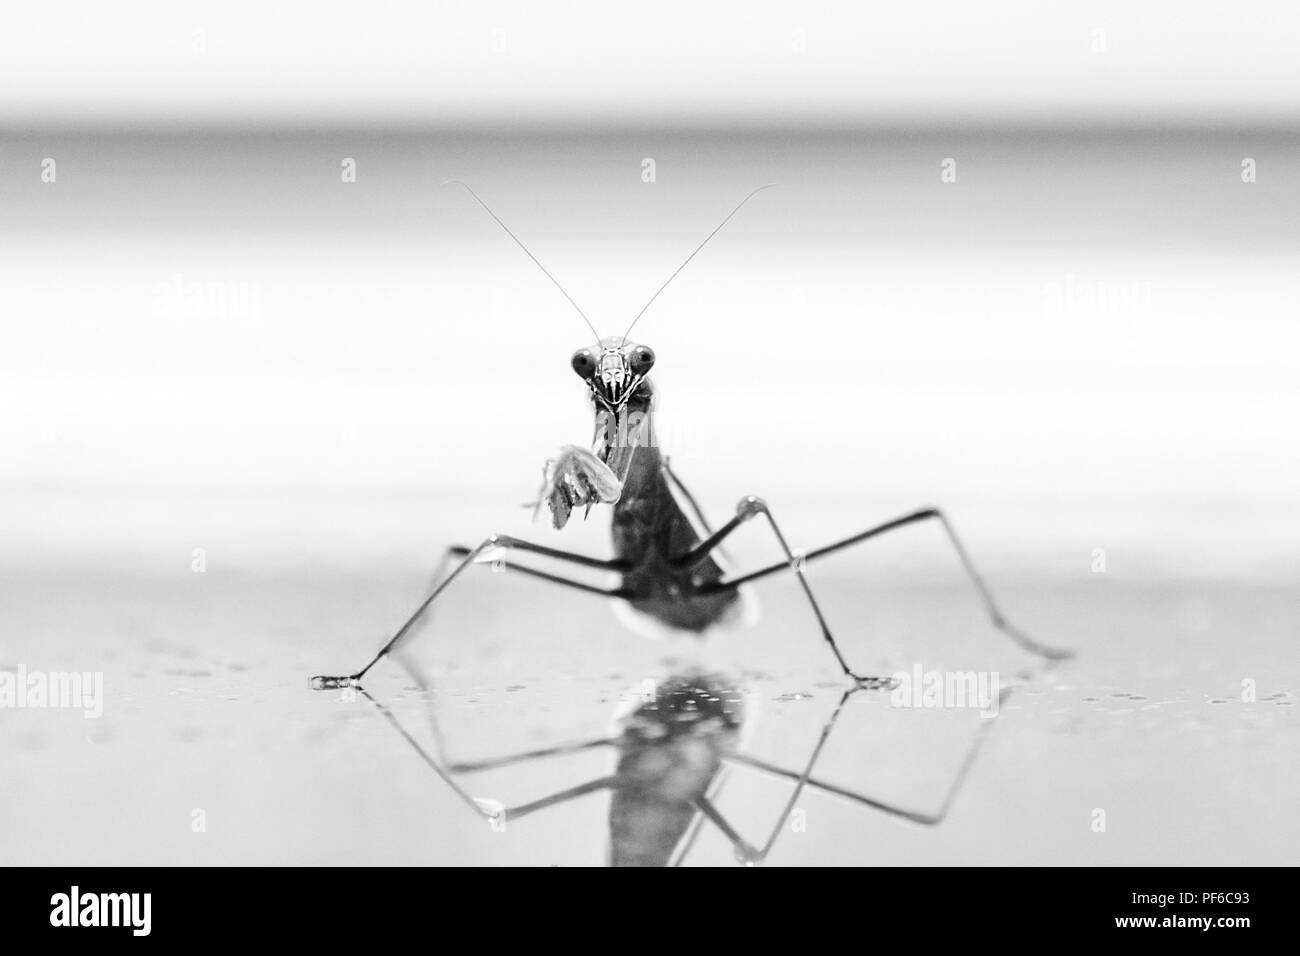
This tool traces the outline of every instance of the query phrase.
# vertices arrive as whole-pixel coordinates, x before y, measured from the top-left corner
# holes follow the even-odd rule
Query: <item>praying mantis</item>
[[[713,529],[693,496],[670,467],[654,436],[655,390],[650,374],[658,359],[652,347],[629,338],[636,324],[668,285],[764,185],[751,192],[717,225],[656,291],[621,336],[601,337],[590,320],[541,262],[469,186],[457,181],[541,270],[584,320],[595,339],[572,354],[569,366],[585,385],[595,418],[593,447],[567,445],[547,464],[536,508],[546,503],[555,528],[563,529],[576,510],[611,505],[612,556],[594,557],[499,534],[488,535],[477,545],[448,547],[432,591],[363,668],[349,674],[311,678],[314,689],[360,688],[367,673],[397,647],[442,595],[476,562],[491,560],[498,568],[622,603],[632,611],[674,631],[701,634],[739,614],[746,585],[778,575],[794,574],[824,643],[850,685],[844,700],[855,692],[890,687],[890,678],[858,672],[846,659],[810,583],[806,567],[821,558],[910,526],[931,522],[941,525],[992,625],[1021,648],[1045,660],[1063,660],[1073,653],[1035,640],[1007,621],[945,513],[935,507],[923,507],[801,554],[795,554],[767,502],[755,495],[742,496],[728,521]],[[627,809],[631,794],[645,806],[621,843],[614,825],[614,857],[666,863],[696,819],[709,819],[726,833],[743,861],[755,862],[767,852],[745,843],[715,809],[707,796],[723,762],[737,759],[730,735],[738,716],[720,711],[710,723],[670,721],[684,698],[717,697],[726,689],[688,675],[676,678],[654,710],[625,725],[621,736],[577,746],[614,745],[622,755],[615,774],[512,811],[515,816],[605,788]],[[673,732],[654,733],[652,746],[641,729],[654,726],[688,728],[704,761],[668,790],[646,781],[640,756],[678,741]],[[756,520],[774,538],[785,560],[737,574],[724,572],[717,550],[731,536]],[[843,790],[839,793],[919,822],[937,822],[942,816],[910,813]],[[568,567],[608,572],[618,583],[601,586],[563,572]],[[812,782],[810,765],[802,774],[764,765],[761,769],[798,781],[800,789]],[[397,725],[443,778],[464,795],[443,768]],[[516,755],[521,760],[567,752],[573,747]],[[455,769],[468,773],[488,765],[462,765]]]

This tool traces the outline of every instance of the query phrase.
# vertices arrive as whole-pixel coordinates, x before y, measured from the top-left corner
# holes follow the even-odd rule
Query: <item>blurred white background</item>
[[[373,563],[508,526],[557,445],[587,438],[582,392],[566,359],[585,340],[582,322],[466,195],[437,188],[449,176],[473,182],[608,333],[619,330],[693,245],[755,184],[776,180],[660,299],[637,332],[659,351],[663,442],[715,513],[753,492],[798,515],[797,536],[807,545],[928,501],[959,509],[963,524],[1039,571],[1079,572],[1096,546],[1149,573],[1289,576],[1297,551],[1296,231],[1300,200],[1300,86],[1290,45],[1300,13],[1284,4],[935,4],[862,8],[825,4],[655,5],[632,16],[600,4],[397,4],[363,12],[351,4],[254,3],[8,6],[0,19],[0,273],[6,337],[0,356],[2,558],[13,563],[140,557],[165,561],[204,545],[236,564],[267,560]],[[940,182],[944,159],[956,160],[957,182]],[[1242,183],[1243,159],[1256,162],[1257,182]],[[342,182],[343,160],[356,160],[357,182]]]
[[[930,501],[949,507],[982,545],[1035,572],[1085,573],[1098,546],[1129,573],[1286,578],[1294,572],[1298,523],[1296,280],[1297,139],[1289,133],[1070,135],[996,130],[976,135],[927,130],[782,136],[746,130],[705,137],[651,128],[606,135],[327,132],[313,135],[25,133],[6,142],[2,267],[6,333],[0,373],[4,555],[14,562],[145,558],[168,565],[204,546],[218,563],[427,561],[442,542],[520,528],[543,461],[562,444],[589,440],[589,412],[567,359],[590,335],[562,297],[464,193],[437,187],[444,176],[466,177],[556,274],[605,335],[622,331],[655,288],[752,185],[774,180],[661,296],[636,330],[658,353],[661,441],[714,515],[748,492],[767,496],[806,547]],[[1240,182],[1241,157],[1257,160],[1259,182]],[[40,182],[43,157],[57,159],[57,183]],[[939,181],[945,157],[957,159],[958,182]],[[357,183],[340,182],[342,159],[356,159]],[[643,158],[656,159],[656,182],[641,182]]]
[[[669,0],[639,7],[586,0],[561,4],[514,2],[393,2],[361,7],[341,0],[277,3],[146,0],[122,8],[80,0],[56,5],[8,5],[0,17],[0,116],[36,124],[336,124],[524,124],[693,123],[709,128],[730,122],[959,124],[1103,122],[1221,124],[1293,123],[1298,99],[1293,39],[1300,30],[1300,12],[1291,4],[1253,0],[1238,3],[1094,0],[1044,4],[1026,0],[976,5],[953,0],[905,4],[852,4],[763,0],[742,4],[706,4]]]

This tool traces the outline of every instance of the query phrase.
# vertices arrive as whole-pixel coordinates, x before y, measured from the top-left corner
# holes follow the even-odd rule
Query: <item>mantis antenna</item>
[[[692,260],[704,247],[739,211],[756,194],[778,184],[768,183],[755,189],[742,200],[703,241],[699,244],[658,289],[634,319],[623,336],[622,345],[626,343],[632,329],[657,298],[673,280]]]
[[[466,189],[473,198],[510,237],[539,268],[579,314],[592,332],[596,340],[600,342],[600,336],[591,322],[574,300],[538,259],[477,194],[470,186],[462,181],[450,180],[442,183],[443,186],[452,185],[458,185]]]

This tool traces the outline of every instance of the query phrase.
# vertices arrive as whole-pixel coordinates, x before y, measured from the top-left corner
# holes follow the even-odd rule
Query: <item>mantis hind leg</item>
[[[521,551],[564,561],[599,570],[623,571],[622,562],[593,558],[523,541],[506,535],[491,535],[476,547],[453,546],[446,551],[431,591],[405,622],[362,669],[353,674],[338,676],[319,675],[311,678],[312,689],[324,690],[359,686],[361,680],[374,665],[389,654],[423,616],[434,602],[468,566],[497,552]],[[623,588],[605,588],[559,575],[511,563],[501,557],[501,569],[515,571],[565,586],[606,597],[616,598],[624,596]],[[461,559],[444,578],[443,572],[452,557]]]
[[[1073,656],[1073,651],[1051,647],[1032,638],[1010,623],[1001,611],[947,517],[937,508],[929,506],[802,555],[796,555],[789,547],[766,503],[752,496],[744,499],[738,504],[735,517],[699,545],[677,559],[676,565],[689,568],[705,558],[713,548],[748,520],[760,515],[766,519],[788,559],[750,573],[718,582],[713,588],[731,589],[777,573],[793,570],[813,610],[823,634],[845,674],[864,686],[884,687],[890,683],[886,679],[860,677],[852,671],[841,653],[805,575],[805,566],[809,562],[895,530],[928,520],[938,521],[944,529],[993,626],[1027,651],[1049,660],[1065,659]]]
[[[958,557],[993,626],[1026,651],[1048,660],[1070,659],[1074,654],[1073,650],[1053,647],[1031,637],[1010,622],[1002,612],[947,516],[938,507],[925,507],[805,554],[798,563],[807,563],[895,530],[926,521],[939,522]],[[737,586],[786,569],[786,564],[776,564],[724,583]]]

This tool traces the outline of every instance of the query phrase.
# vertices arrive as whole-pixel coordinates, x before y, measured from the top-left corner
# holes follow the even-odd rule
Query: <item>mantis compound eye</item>
[[[648,346],[637,346],[632,352],[629,358],[629,366],[634,375],[643,376],[653,367],[655,360],[655,353]]]
[[[571,360],[572,369],[584,380],[590,380],[596,369],[597,362],[595,357],[589,349],[581,349],[574,353]]]

